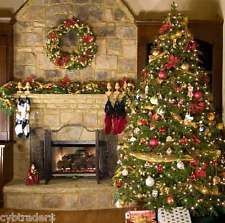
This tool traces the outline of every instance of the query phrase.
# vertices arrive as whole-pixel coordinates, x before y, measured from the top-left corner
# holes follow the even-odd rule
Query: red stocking
[[[122,133],[126,126],[127,122],[126,117],[120,117],[118,118],[117,127],[117,134],[118,134]]]
[[[113,126],[113,131],[112,131],[114,135],[118,134],[118,118],[119,117],[115,116],[112,118]]]
[[[104,130],[106,134],[110,134],[110,133],[112,129],[112,120],[111,115],[105,114],[105,120],[104,118],[105,124]]]

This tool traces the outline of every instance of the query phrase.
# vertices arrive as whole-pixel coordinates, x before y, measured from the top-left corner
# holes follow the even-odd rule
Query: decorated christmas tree
[[[225,197],[221,191],[225,182],[224,170],[223,146],[224,142],[221,137],[221,133],[224,127],[223,123],[219,123],[213,108],[212,97],[209,91],[209,81],[208,74],[200,66],[198,55],[197,45],[188,29],[188,19],[178,12],[175,4],[173,3],[170,12],[160,28],[158,37],[154,42],[153,49],[149,58],[149,63],[143,71],[143,78],[133,98],[129,97],[127,104],[129,111],[129,123],[126,129],[125,136],[122,144],[118,146],[119,157],[117,170],[114,177],[114,183],[117,188],[117,200],[125,204],[138,203],[150,209],[179,207],[185,207],[195,214],[207,215],[215,213],[218,207],[225,207]]]

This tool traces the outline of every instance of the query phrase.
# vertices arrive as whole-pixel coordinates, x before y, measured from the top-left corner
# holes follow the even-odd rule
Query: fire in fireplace
[[[96,148],[94,147],[89,146],[85,147],[55,147],[52,153],[52,166],[53,176],[68,173],[68,174],[85,175],[96,172]]]

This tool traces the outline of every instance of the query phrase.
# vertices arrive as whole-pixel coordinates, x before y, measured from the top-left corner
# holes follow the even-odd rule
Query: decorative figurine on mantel
[[[39,173],[36,168],[34,164],[31,164],[31,166],[28,171],[27,176],[25,180],[26,185],[34,185],[39,184],[40,180]]]

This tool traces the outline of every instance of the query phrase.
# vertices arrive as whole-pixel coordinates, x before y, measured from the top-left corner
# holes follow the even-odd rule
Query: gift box
[[[154,223],[158,222],[156,220],[156,213],[155,211],[147,210],[142,210],[138,211],[130,211],[126,212],[125,216],[126,222],[127,223]]]

